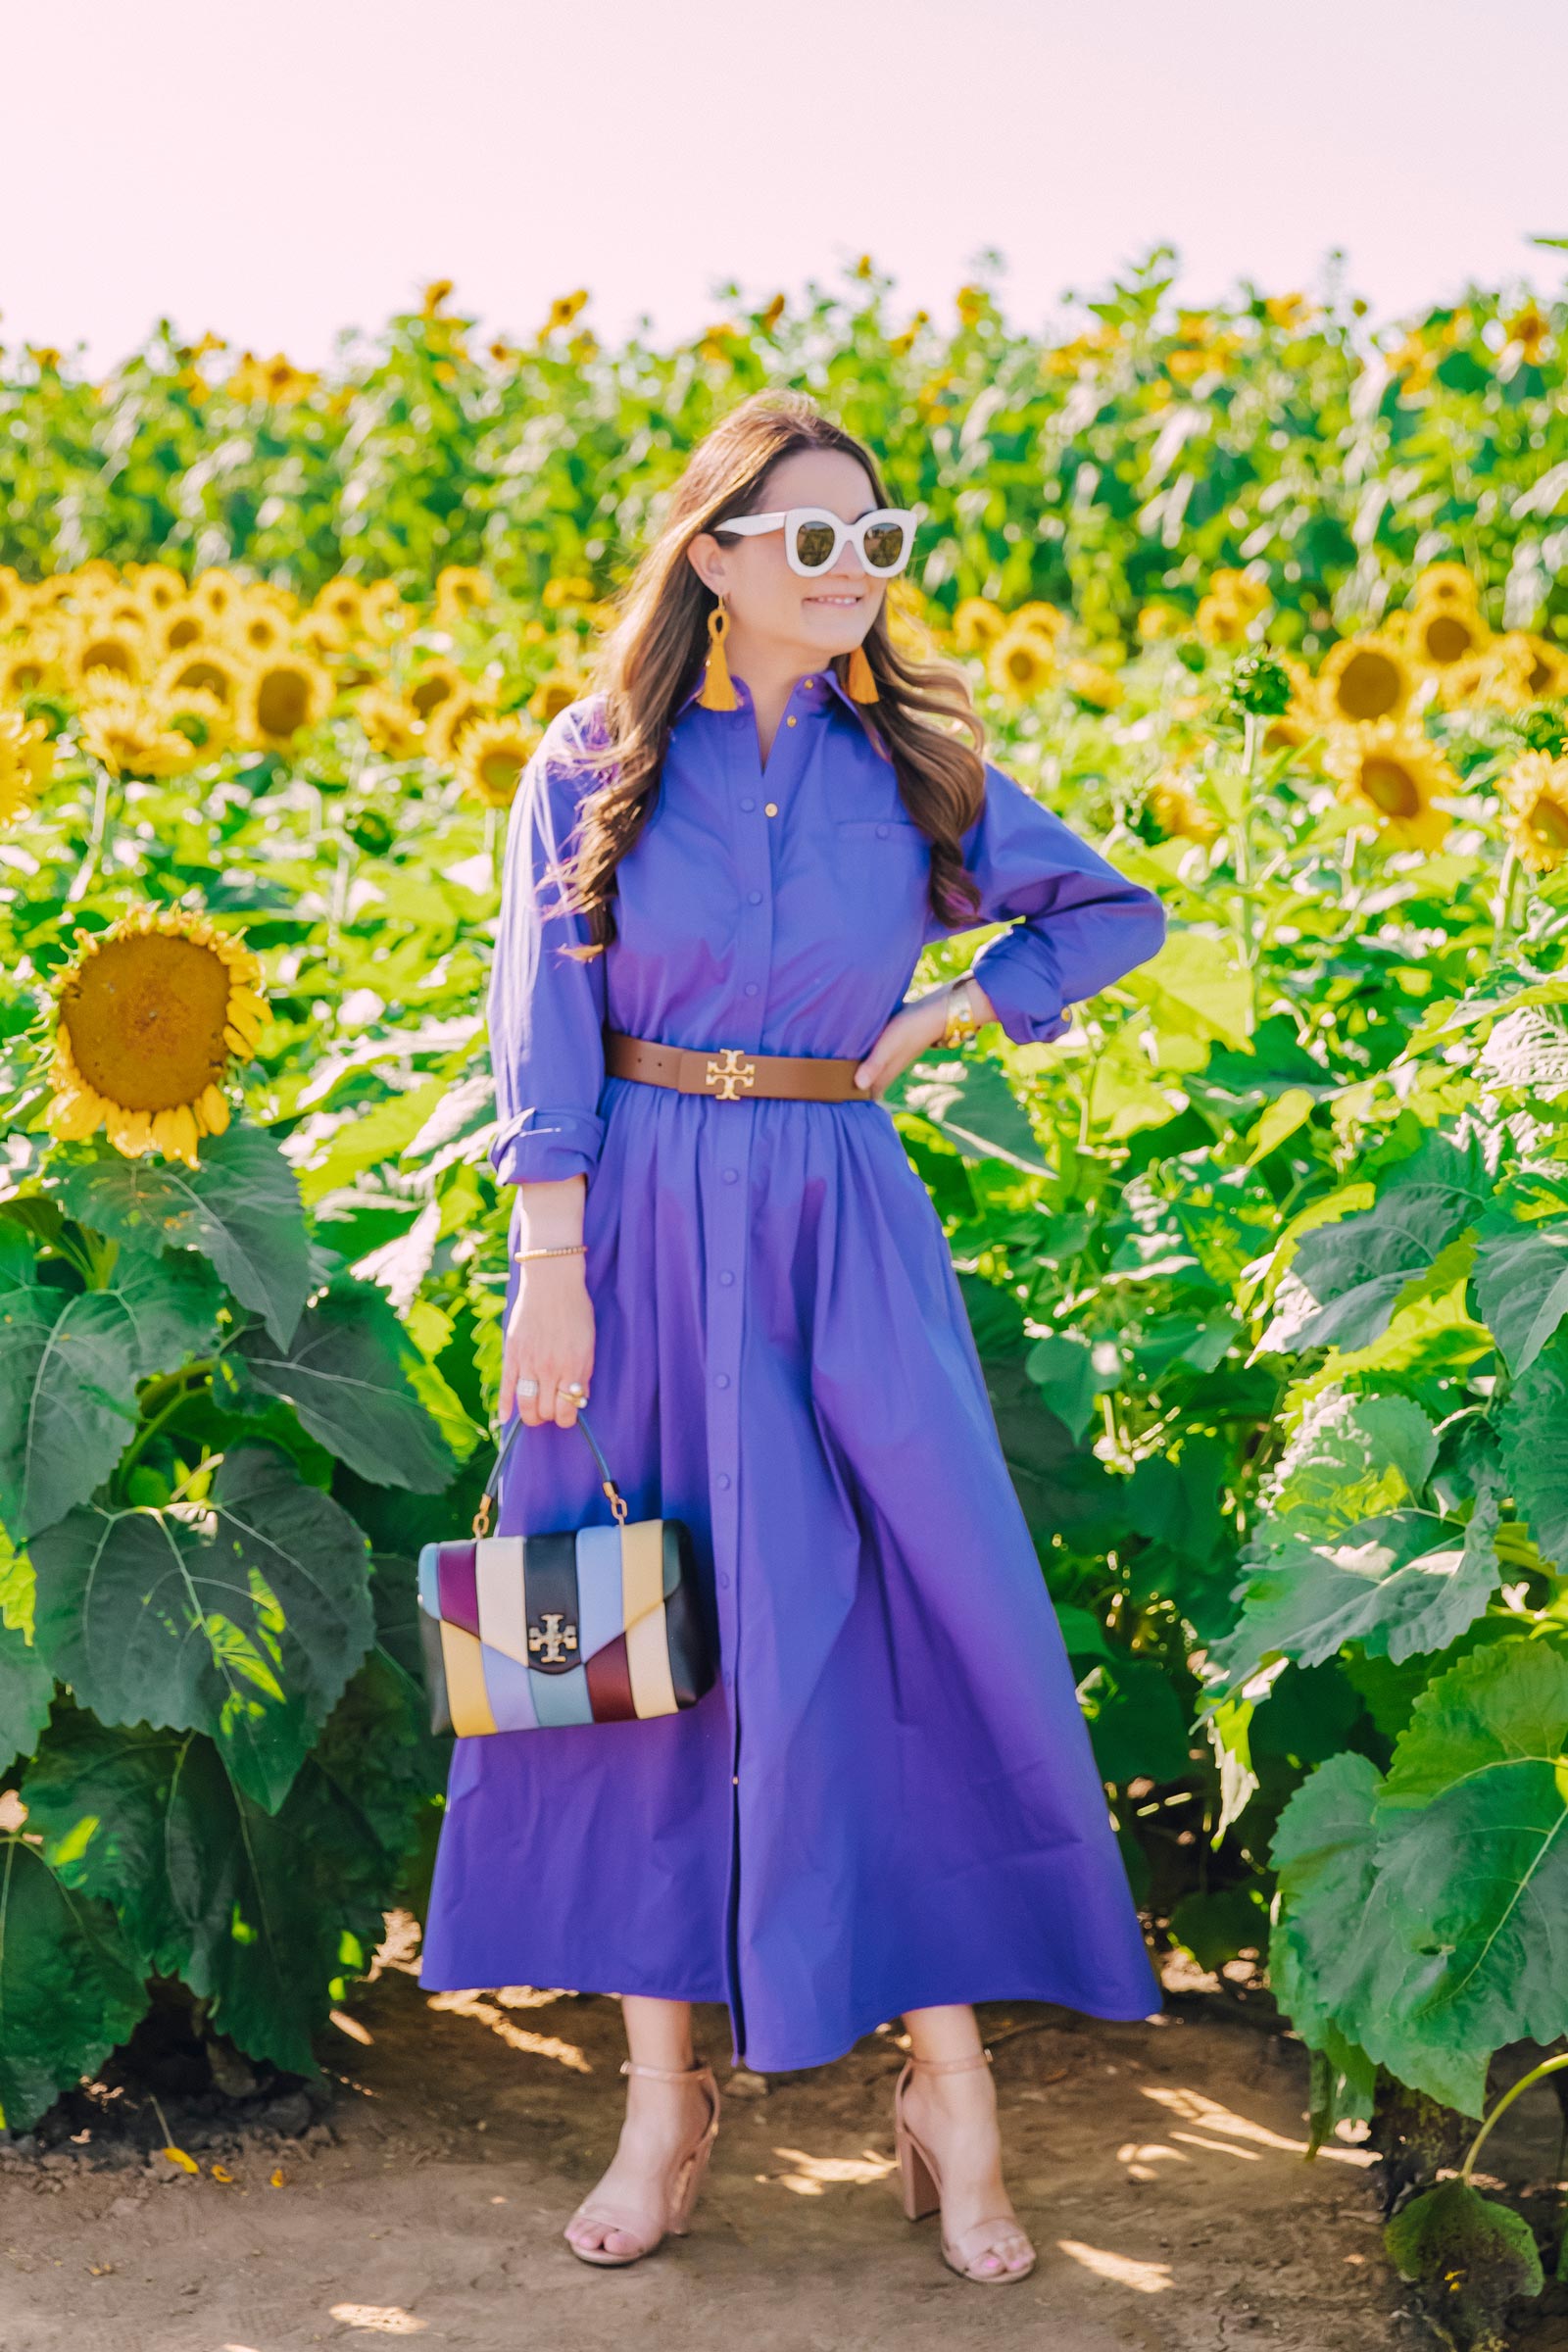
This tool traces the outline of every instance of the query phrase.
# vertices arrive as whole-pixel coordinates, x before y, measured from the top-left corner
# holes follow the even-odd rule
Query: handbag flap
[[[569,1675],[662,1607],[682,1582],[684,1529],[679,1522],[656,1519],[539,1535],[493,1537],[423,1546],[419,1560],[419,1601],[426,1614],[477,1637],[485,1645],[543,1675]]]

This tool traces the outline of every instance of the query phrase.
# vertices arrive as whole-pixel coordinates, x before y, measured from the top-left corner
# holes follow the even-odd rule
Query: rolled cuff
[[[1069,1010],[1062,1004],[1060,987],[1054,975],[1042,969],[1039,945],[1033,938],[1017,939],[1021,925],[988,943],[973,959],[969,969],[992,1003],[997,1018],[1008,1039],[1017,1044],[1054,1042],[1070,1028]]]
[[[564,1179],[580,1173],[591,1179],[599,1160],[606,1121],[597,1114],[562,1107],[531,1107],[518,1114],[498,1133],[487,1154],[500,1182],[514,1184]]]

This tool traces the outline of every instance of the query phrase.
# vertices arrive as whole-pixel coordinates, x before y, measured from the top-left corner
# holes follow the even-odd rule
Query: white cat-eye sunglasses
[[[803,576],[816,576],[831,570],[845,542],[855,545],[866,573],[887,579],[903,571],[910,559],[915,526],[926,511],[919,506],[908,510],[887,508],[872,511],[852,523],[823,509],[805,507],[759,514],[740,515],[713,525],[714,532],[751,536],[783,530],[786,558],[793,571]]]

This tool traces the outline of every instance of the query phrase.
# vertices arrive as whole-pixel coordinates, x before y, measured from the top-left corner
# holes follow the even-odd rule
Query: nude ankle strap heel
[[[624,2267],[654,2252],[666,2235],[686,2235],[718,2130],[720,2096],[710,2065],[698,2060],[690,2069],[670,2070],[649,2067],[628,2059],[620,2065],[622,2075],[668,2082],[695,2082],[705,2091],[709,2113],[700,2133],[676,2157],[666,2173],[665,2229],[628,2254],[581,2247],[566,2237],[571,2250],[580,2260],[597,2267]],[[572,2223],[582,2220],[595,2222],[617,2233],[637,2238],[647,2217],[589,2199],[572,2215]]]
[[[918,2139],[908,2124],[905,2110],[906,2092],[916,2071],[934,2075],[963,2073],[993,2063],[990,2048],[962,2058],[937,2061],[909,2057],[897,2080],[894,2102],[894,2137],[906,2218],[915,2223],[941,2211],[942,2187],[940,2168],[929,2149]],[[942,2259],[956,2275],[977,2283],[1012,2283],[1028,2278],[1037,2260],[1032,2251],[1028,2266],[1015,2270],[981,2271],[962,2259],[943,2230],[941,2241]],[[962,2233],[970,2241],[980,2230],[1000,2229],[1024,2237],[1014,2215],[997,2215],[978,2221]],[[980,2251],[996,2251],[993,2245]]]

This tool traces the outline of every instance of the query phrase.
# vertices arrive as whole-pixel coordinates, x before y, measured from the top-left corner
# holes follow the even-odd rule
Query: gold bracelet
[[[946,1025],[940,1042],[945,1048],[958,1045],[962,1040],[977,1033],[981,1024],[976,1016],[968,978],[965,974],[950,991]]]
[[[516,1261],[553,1255],[585,1252],[587,1246],[584,1241],[575,1244],[533,1248],[514,1252]]]

